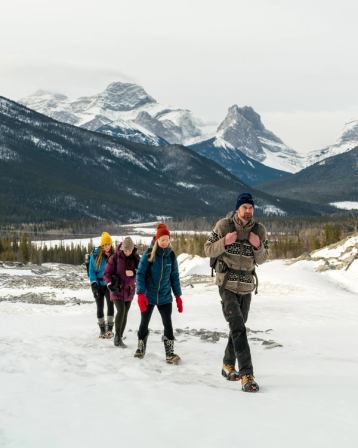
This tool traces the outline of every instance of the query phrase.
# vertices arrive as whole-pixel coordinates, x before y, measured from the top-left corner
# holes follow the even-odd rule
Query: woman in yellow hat
[[[109,291],[103,278],[104,271],[110,256],[113,255],[114,251],[112,244],[112,239],[108,232],[103,232],[100,241],[100,246],[94,249],[90,257],[89,264],[89,268],[88,272],[92,290],[97,306],[97,314],[98,324],[100,328],[100,338],[109,338],[113,337],[114,309],[113,302],[110,301]],[[106,299],[107,307],[107,325],[104,318],[104,299]]]

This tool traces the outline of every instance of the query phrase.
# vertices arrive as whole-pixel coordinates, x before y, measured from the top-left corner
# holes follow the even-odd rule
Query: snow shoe
[[[259,386],[256,382],[254,376],[249,374],[247,374],[241,376],[241,380],[242,390],[245,392],[258,392],[259,390]]]
[[[181,360],[181,359],[178,355],[174,353],[174,340],[171,340],[165,337],[164,338],[164,344],[166,356],[166,362],[170,364],[178,364]]]
[[[113,336],[113,322],[109,323],[107,323],[107,330],[105,334],[105,336],[107,339],[111,339]]]
[[[104,322],[103,323],[99,323],[100,332],[99,337],[100,338],[106,338],[106,328]]]
[[[134,355],[134,357],[141,359],[144,358],[146,350],[147,336],[143,339],[138,339],[138,347]]]
[[[223,377],[227,379],[229,381],[236,381],[240,379],[239,373],[235,370],[235,366],[231,364],[224,364],[221,372]]]

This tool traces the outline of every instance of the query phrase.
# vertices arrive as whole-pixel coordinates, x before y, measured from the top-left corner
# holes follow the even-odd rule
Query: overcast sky
[[[199,117],[220,122],[232,104],[253,106],[262,117],[265,125],[298,151],[304,152],[334,143],[342,129],[345,122],[358,119],[358,35],[357,30],[358,0],[92,0],[0,0],[0,94],[16,100],[41,88],[61,92],[73,97],[97,93],[109,83],[118,80],[135,82],[140,84],[161,103],[174,105],[191,109]]]

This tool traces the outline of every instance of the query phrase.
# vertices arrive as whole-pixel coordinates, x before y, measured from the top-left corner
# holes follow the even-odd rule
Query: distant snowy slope
[[[354,147],[358,146],[358,121],[352,121],[345,125],[341,135],[338,139],[336,143],[320,150],[311,151],[307,156],[306,161],[306,165],[308,166],[332,156],[333,156],[349,151]]]
[[[356,202],[358,195],[358,146],[348,151],[326,158],[316,163],[305,168],[299,172],[286,177],[282,177],[258,186],[261,190],[276,194],[283,197],[290,198],[303,198],[307,201],[318,204],[328,204],[346,202]]]

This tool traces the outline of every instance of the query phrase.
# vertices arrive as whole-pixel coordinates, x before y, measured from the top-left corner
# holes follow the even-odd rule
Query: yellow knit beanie
[[[112,245],[112,239],[108,232],[103,232],[101,236],[100,243],[101,246],[108,244]]]

